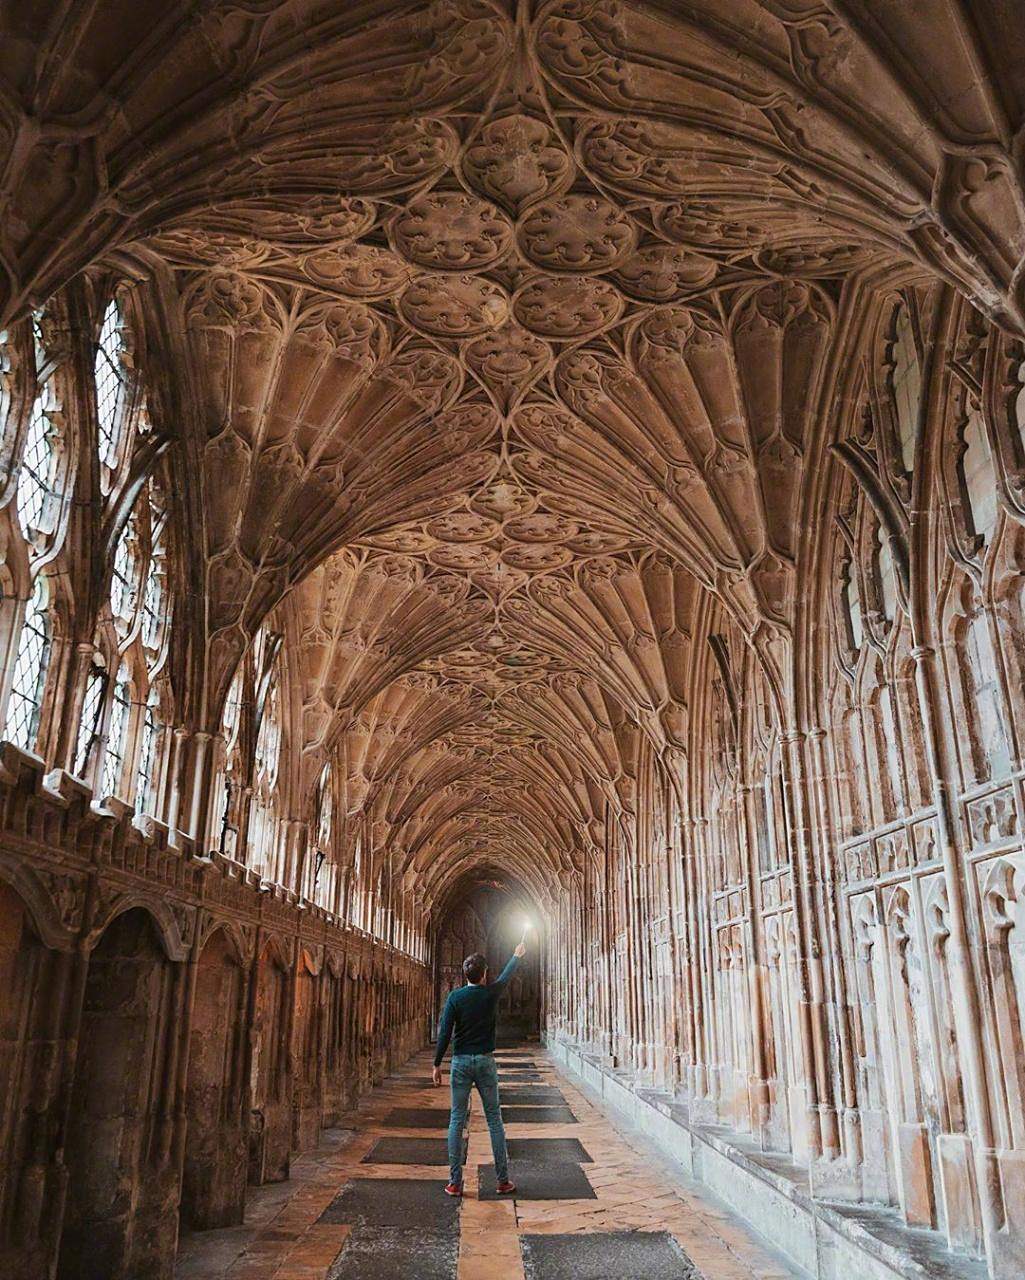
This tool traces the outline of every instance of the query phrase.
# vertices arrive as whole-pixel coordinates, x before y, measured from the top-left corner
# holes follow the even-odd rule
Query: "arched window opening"
[[[352,864],[350,872],[350,881],[348,911],[349,922],[356,927],[363,927],[363,852],[362,825],[357,830]]]
[[[319,787],[317,847],[325,853],[330,849],[333,821],[333,795],[331,785],[331,766],[328,762],[324,767],[320,776]]]
[[[331,766],[329,761],[323,766],[318,783],[317,806],[317,830],[314,854],[308,874],[310,882],[310,899],[323,905],[331,903],[331,888],[333,884],[333,866],[327,865],[331,847],[333,820],[333,793],[331,783]]]
[[[149,552],[143,594],[142,642],[148,658],[147,665],[151,670],[161,654],[170,622],[170,613],[167,586],[166,530],[167,516],[160,493],[152,483],[148,488],[149,516]]]
[[[51,531],[54,517],[53,504],[57,495],[61,440],[58,403],[53,382],[46,369],[47,360],[43,341],[41,312],[33,317],[32,326],[36,365],[36,392],[31,408],[17,485],[17,512],[24,535],[30,541],[43,533]]]
[[[115,681],[108,728],[106,749],[99,793],[104,796],[116,796],[121,791],[126,745],[131,709],[131,684],[126,666],[122,664]]]
[[[4,452],[5,462],[9,455],[8,440],[13,435],[16,424],[12,413],[13,397],[13,383],[14,361],[10,335],[7,330],[0,330],[0,438],[5,444]]]
[[[272,678],[266,694],[260,720],[260,726],[256,744],[255,757],[255,768],[257,779],[266,782],[268,786],[273,786],[276,780],[280,749],[280,700],[276,679]]]
[[[270,878],[274,873],[276,828],[275,797],[281,746],[280,694],[277,665],[268,671],[262,705],[257,708],[259,722],[254,753],[254,765],[252,815],[249,834],[248,864],[261,875]],[[265,654],[267,649],[262,648],[258,652]]]
[[[94,360],[94,383],[96,402],[99,458],[102,464],[111,471],[116,471],[120,462],[126,435],[128,388],[125,366],[125,349],[121,312],[116,299],[112,298],[108,303],[102,319]]]
[[[98,662],[93,662],[87,680],[75,754],[75,775],[81,778],[85,777],[101,735],[104,704],[107,682],[107,672]]]
[[[159,693],[154,685],[149,691],[143,710],[140,739],[139,760],[136,784],[136,808],[142,813],[151,813],[156,805],[157,761],[157,748],[160,730],[159,715]]]
[[[222,729],[224,740],[224,764],[221,771],[220,786],[221,802],[218,838],[220,850],[226,856],[235,858],[238,854],[237,845],[238,834],[237,817],[233,810],[238,787],[239,759],[239,742],[242,712],[245,666],[244,660],[237,668],[226,698],[222,720]]]
[[[122,636],[127,635],[133,624],[138,598],[138,585],[140,565],[139,531],[136,514],[134,510],[123,526],[114,551],[110,589],[110,605],[116,628]]]
[[[27,750],[33,750],[37,739],[51,646],[51,631],[48,584],[41,573],[36,577],[23,620],[15,662],[7,715],[6,733],[10,740]]]

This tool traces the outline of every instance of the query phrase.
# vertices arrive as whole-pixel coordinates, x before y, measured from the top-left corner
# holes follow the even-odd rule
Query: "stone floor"
[[[351,1127],[327,1132],[319,1149],[294,1161],[291,1181],[251,1191],[245,1226],[182,1237],[176,1280],[609,1280],[782,1280],[796,1274],[744,1226],[654,1153],[645,1140],[618,1127],[556,1070],[541,1047],[528,1045],[499,1053],[507,1089],[517,1099],[507,1131],[518,1193],[513,1200],[487,1198],[494,1179],[487,1129],[476,1094],[471,1108],[464,1200],[460,1203],[444,1198],[445,1165],[404,1162],[437,1158],[447,1122],[448,1089],[434,1090],[429,1082],[430,1057],[425,1053],[370,1094],[348,1120]],[[536,1117],[524,1119],[532,1101],[530,1089],[538,1089]],[[537,1070],[537,1081],[520,1081],[523,1072]]]

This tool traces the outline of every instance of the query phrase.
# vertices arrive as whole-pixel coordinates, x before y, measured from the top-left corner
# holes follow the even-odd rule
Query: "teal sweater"
[[[502,992],[518,966],[519,958],[513,955],[497,979],[487,985],[467,985],[450,993],[444,1007],[439,1027],[434,1064],[440,1066],[454,1029],[455,1035],[453,1055],[491,1054],[495,1047],[497,1005]]]

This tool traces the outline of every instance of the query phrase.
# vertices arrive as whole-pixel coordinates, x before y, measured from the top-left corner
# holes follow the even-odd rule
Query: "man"
[[[451,992],[446,1002],[440,1023],[433,1072],[434,1086],[442,1085],[441,1063],[454,1030],[455,1036],[451,1069],[451,1104],[448,1146],[451,1179],[445,1188],[446,1195],[462,1196],[463,1132],[466,1120],[471,1086],[475,1085],[480,1096],[489,1129],[499,1195],[510,1195],[517,1189],[508,1177],[508,1160],[504,1127],[500,1108],[497,1069],[494,1057],[498,1001],[525,952],[525,944],[522,940],[498,978],[488,985],[487,959],[478,952],[466,958],[462,966],[467,985]]]

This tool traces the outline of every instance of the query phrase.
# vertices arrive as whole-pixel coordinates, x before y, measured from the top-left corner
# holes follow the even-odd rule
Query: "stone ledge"
[[[681,1107],[667,1094],[637,1085],[629,1075],[601,1064],[599,1059],[563,1041],[548,1039],[547,1046],[555,1059],[589,1092],[630,1121],[686,1172],[705,1186],[802,1271],[818,1280],[926,1280],[986,1280],[988,1272],[984,1262],[949,1253],[938,1232],[907,1228],[892,1211],[880,1206],[830,1203],[814,1200],[807,1191],[807,1172],[784,1155],[745,1149],[743,1138],[724,1129],[696,1125],[684,1117]]]

